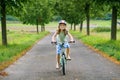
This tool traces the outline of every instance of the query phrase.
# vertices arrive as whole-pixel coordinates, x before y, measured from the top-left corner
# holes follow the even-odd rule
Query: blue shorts
[[[56,47],[56,53],[59,54],[61,53],[61,44],[57,44]],[[64,43],[64,47],[66,48],[70,48],[70,45],[68,43]]]

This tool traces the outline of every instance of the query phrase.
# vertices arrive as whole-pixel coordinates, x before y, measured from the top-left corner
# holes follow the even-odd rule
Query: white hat
[[[65,24],[66,26],[66,21],[65,20],[61,20],[60,19],[59,24]]]

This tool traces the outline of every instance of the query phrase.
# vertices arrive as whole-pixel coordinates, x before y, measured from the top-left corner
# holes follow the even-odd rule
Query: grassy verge
[[[106,27],[110,27],[111,23],[111,20],[91,20],[90,23],[93,24],[94,24],[99,27],[99,26]]]
[[[20,57],[25,54],[26,51],[31,47],[32,47],[33,43],[34,45],[36,41],[42,38],[50,32],[41,32],[38,34],[34,33],[20,32],[9,32],[7,33],[8,35],[7,34],[8,39],[8,43],[9,43],[7,47],[6,46],[2,46],[0,42],[0,69],[0,70],[4,69],[6,67]],[[1,42],[1,34],[0,36],[0,40]]]
[[[110,38],[109,39],[106,35],[107,38],[102,37],[105,36],[103,35],[106,34],[105,35],[109,33],[105,32],[107,33],[102,34],[101,36],[100,33],[96,34],[98,33],[88,36],[84,35],[86,34],[81,33],[78,31],[71,31],[72,35],[81,40],[83,41],[81,42],[85,42],[84,43],[89,45],[97,49],[98,49],[103,52],[110,56],[110,57],[114,57],[115,58],[119,61],[120,61],[120,40],[115,41],[111,41]]]

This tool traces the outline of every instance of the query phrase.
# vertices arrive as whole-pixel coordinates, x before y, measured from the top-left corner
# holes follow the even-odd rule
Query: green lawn
[[[90,36],[86,36],[86,34],[85,33],[81,33],[78,31],[71,31],[72,35],[81,40],[85,43],[94,47],[95,48],[96,48],[106,53],[110,56],[112,56],[116,58],[118,60],[120,60],[120,32],[118,32],[118,40],[114,41],[111,41],[110,38],[110,32],[106,32],[96,33],[91,32],[91,35]]]
[[[75,31],[71,31],[71,33],[79,39],[80,39],[84,42],[95,47],[96,48],[97,48],[107,53],[111,56],[113,56],[117,58],[119,61],[120,59],[120,46],[119,48],[120,44],[120,32],[117,33],[117,41],[110,41],[110,34],[112,33],[108,32],[90,32],[90,36],[86,36],[86,29],[83,29],[83,33],[79,33],[79,31],[73,32]],[[6,56],[4,55],[7,55],[3,53],[10,53],[8,52],[15,47],[17,49],[20,49],[17,51],[18,53],[27,47],[33,44],[34,42],[35,41],[39,38],[40,38],[41,34],[45,35],[43,34],[45,33],[40,33],[40,35],[33,34],[20,32],[21,33],[11,31],[9,32],[8,33],[8,42],[9,44],[7,48],[2,46],[0,46],[0,55]],[[91,20],[90,22],[91,24],[96,25],[100,27],[110,27],[111,23],[111,21],[110,20],[106,21],[102,20]],[[14,26],[21,27],[29,27],[33,28],[35,26],[30,25],[26,25],[22,24],[19,22],[7,22],[7,27],[14,27],[12,26],[16,27]],[[58,22],[52,22],[48,24],[45,25],[48,27],[52,27],[52,29],[55,28],[53,29],[57,29],[56,27],[58,26]],[[10,59],[8,58],[0,58],[1,59],[0,62],[4,61],[5,60]],[[1,34],[0,36],[0,45],[1,43]],[[28,44],[26,45],[25,46],[24,48],[23,45],[25,44]],[[14,51],[11,53],[16,54],[16,53],[14,52]],[[86,21],[84,21],[84,24],[86,24]],[[12,54],[8,55],[11,57]],[[15,46],[20,46],[17,48]],[[70,26],[68,23],[68,27]],[[90,30],[92,31],[92,27]],[[29,43],[33,42],[32,44]],[[8,48],[9,50],[7,50]]]
[[[7,27],[33,27],[34,26],[35,27],[37,25],[24,24],[21,23],[23,22],[15,21],[7,21]],[[58,22],[51,22],[47,24],[45,25],[47,26],[58,26]],[[0,22],[0,26],[1,28],[1,24]]]
[[[27,26],[32,27],[34,25],[27,24],[29,25],[23,24],[21,23],[23,22],[15,21],[7,21],[6,24],[7,22],[6,26],[9,27],[29,27]],[[1,25],[0,24],[0,26],[1,26]]]
[[[99,27],[110,27],[111,25],[111,20],[91,20],[90,23],[93,24],[97,25]]]
[[[1,41],[1,35],[0,36],[0,63],[7,61],[10,61],[13,57],[18,55],[23,51],[27,49],[34,44],[35,44],[36,41],[42,38],[50,32],[41,32],[38,34],[35,33],[21,32],[10,31],[6,33],[9,35],[7,35],[8,39],[8,46],[6,47],[7,46],[2,46]],[[1,34],[1,32],[0,33]]]
[[[7,27],[36,27],[36,25],[24,24],[21,23],[23,22],[15,21],[7,21]],[[57,27],[58,26],[58,22],[57,21],[55,22],[50,22],[47,24],[45,24],[45,26],[50,27]],[[0,26],[1,28],[1,24],[0,22]],[[67,25],[70,26],[70,24]]]

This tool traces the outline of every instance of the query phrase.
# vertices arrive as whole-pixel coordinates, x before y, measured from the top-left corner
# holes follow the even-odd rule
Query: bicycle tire
[[[65,74],[65,63],[64,59],[65,61],[65,56],[63,54],[62,61],[62,70],[64,76]]]

